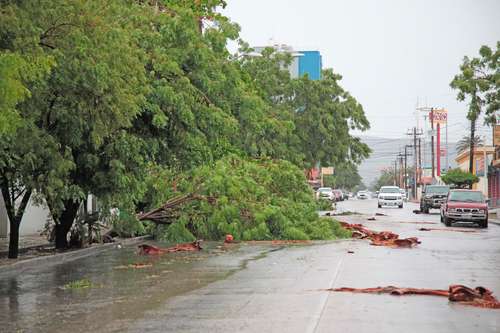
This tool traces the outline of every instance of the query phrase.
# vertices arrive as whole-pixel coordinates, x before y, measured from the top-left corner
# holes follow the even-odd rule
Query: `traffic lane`
[[[367,221],[365,216],[351,216],[342,218],[352,223],[363,223],[368,229],[393,231],[404,237],[416,236],[423,242],[415,249],[396,249],[361,245],[349,259],[345,261],[340,271],[335,287],[348,287],[361,288],[393,285],[403,287],[447,289],[450,284],[462,284],[474,287],[480,285],[492,290],[496,296],[500,296],[500,228],[493,224],[488,230],[465,228],[459,229],[478,231],[471,233],[452,232],[441,224],[425,226],[446,229],[426,232],[418,230],[422,225],[401,222],[430,220],[439,221],[439,215],[424,215],[404,216],[400,210],[387,210],[388,216],[377,216],[377,221]],[[498,310],[488,310],[468,307],[457,304],[449,304],[447,300],[429,296],[401,296],[334,293],[329,296],[324,315],[318,327],[318,331],[341,331],[354,332],[365,331],[376,332],[401,331],[449,332],[453,331],[466,332],[474,331],[489,332],[500,332],[500,315]],[[358,211],[371,209],[366,202],[357,207]]]
[[[377,203],[377,199],[371,199],[363,200],[355,199],[339,202],[337,204],[337,209],[341,211],[347,211],[356,212],[372,216],[378,213],[389,215],[395,218],[398,218],[405,221],[430,221],[439,222],[439,210],[433,209],[430,214],[414,214],[413,211],[419,209],[419,204],[410,202],[404,202],[403,208],[383,206],[382,208],[378,208]]]
[[[348,255],[347,251],[357,246],[357,241],[346,240],[315,245],[285,247],[269,253],[265,257],[248,262],[246,268],[223,280],[213,283],[206,287],[173,299],[157,311],[151,313],[143,320],[130,323],[129,332],[197,332],[201,331],[214,332],[313,332],[319,322],[329,293],[318,289],[333,287],[340,266]]]
[[[174,298],[159,310],[149,314],[145,319],[130,324],[129,331],[134,332],[150,331],[155,332],[171,331],[196,332],[200,330],[214,332],[284,332],[402,332],[495,332],[500,330],[498,310],[481,309],[448,303],[447,299],[430,296],[401,296],[334,293],[323,289],[335,287],[371,287],[393,285],[405,287],[446,288],[451,284],[482,285],[492,290],[496,295],[500,294],[498,254],[500,250],[499,228],[491,228],[486,232],[463,234],[440,231],[417,234],[423,241],[422,245],[412,249],[398,249],[372,246],[365,240],[344,241],[311,246],[288,247],[272,253],[261,259],[249,262],[246,268],[223,280],[191,293]],[[367,216],[350,216],[338,217],[349,222],[359,222],[379,230],[396,230],[409,236],[417,233],[417,225],[396,223],[404,218],[407,222],[411,213],[410,208],[405,216],[383,216],[372,222],[365,221]],[[358,207],[354,204],[355,210],[371,209],[365,200],[359,202],[365,202]],[[468,253],[472,248],[477,255]],[[357,201],[348,201],[351,206]],[[416,220],[423,217],[416,215]]]

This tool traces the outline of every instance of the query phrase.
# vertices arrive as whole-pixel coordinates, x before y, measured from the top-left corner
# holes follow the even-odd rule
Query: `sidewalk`
[[[38,246],[45,246],[50,244],[45,236],[41,236],[36,234],[34,235],[21,236],[19,240],[19,248],[20,252],[23,249],[30,248]],[[9,241],[9,237],[4,237],[6,238],[0,238],[0,256],[2,255],[1,254],[8,251]]]

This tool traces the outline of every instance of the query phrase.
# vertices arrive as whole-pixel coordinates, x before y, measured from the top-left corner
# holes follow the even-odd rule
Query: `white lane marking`
[[[316,332],[326,307],[326,305],[331,293],[327,291],[321,298],[319,308],[316,315],[313,316],[311,321],[306,331],[312,333]],[[335,270],[333,277],[329,284],[329,289],[334,287],[336,281],[339,275],[341,266],[342,266],[345,256],[344,254],[340,259]]]

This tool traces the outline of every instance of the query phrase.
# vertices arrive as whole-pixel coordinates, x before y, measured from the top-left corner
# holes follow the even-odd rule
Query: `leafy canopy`
[[[446,174],[441,177],[441,179],[445,184],[453,186],[457,188],[468,188],[473,184],[478,182],[479,178],[475,175],[468,172],[464,171],[459,168],[449,170]]]

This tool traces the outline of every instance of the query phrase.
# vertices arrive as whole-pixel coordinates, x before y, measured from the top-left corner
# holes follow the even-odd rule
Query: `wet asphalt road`
[[[371,287],[391,285],[406,287],[445,289],[451,284],[482,285],[500,296],[500,226],[492,225],[486,230],[457,225],[453,228],[477,231],[472,233],[441,231],[418,231],[419,227],[442,228],[437,211],[430,215],[414,215],[415,204],[407,204],[404,209],[376,209],[376,200],[354,201],[339,203],[339,208],[357,211],[366,215],[341,216],[340,220],[361,223],[375,230],[390,230],[404,237],[416,236],[423,242],[415,249],[401,249],[370,246],[367,240],[344,240],[304,246],[275,247],[263,245],[244,245],[224,252],[212,245],[208,252],[197,254],[182,254],[154,259],[137,257],[133,249],[118,249],[99,256],[51,267],[30,270],[18,276],[0,276],[0,330],[36,332],[249,332],[500,332],[500,311],[476,308],[450,303],[444,298],[428,296],[401,296],[334,293],[321,290],[333,287]],[[65,283],[87,277],[96,287],[82,290],[61,290]],[[151,267],[143,269],[122,269],[124,265],[139,261],[151,263]],[[377,221],[366,221],[367,216],[384,211],[388,216],[377,217]],[[426,225],[403,222],[435,222]]]

